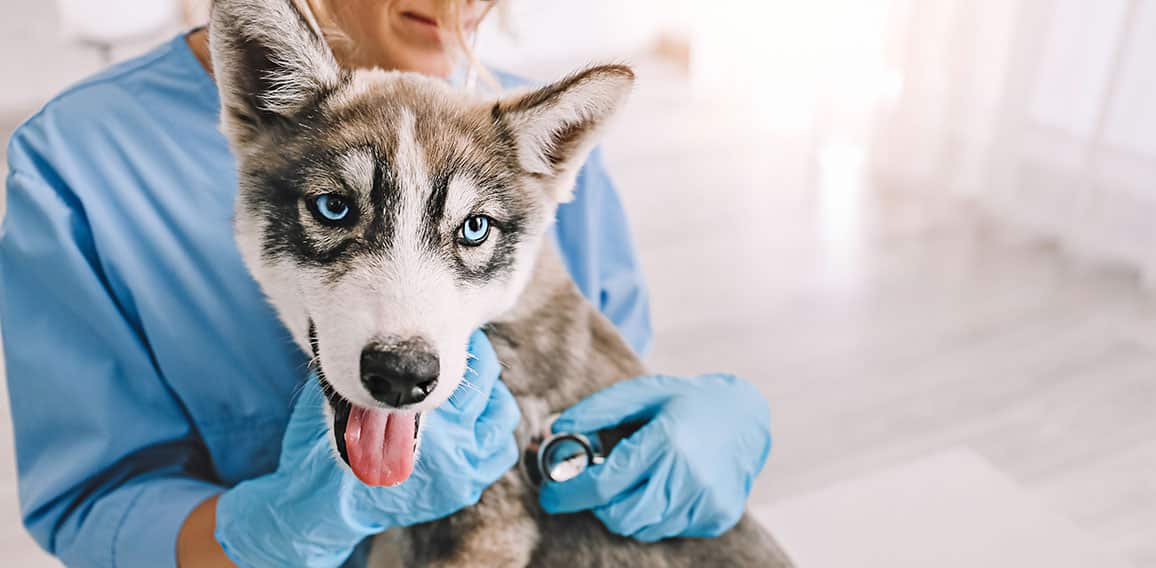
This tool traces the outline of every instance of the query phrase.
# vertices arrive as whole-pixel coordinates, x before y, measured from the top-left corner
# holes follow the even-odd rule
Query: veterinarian
[[[512,434],[520,416],[513,399],[499,379],[500,366],[481,332],[471,339],[477,387],[432,412],[416,474],[397,487],[366,487],[337,463],[325,437],[317,382],[308,379],[305,360],[247,272],[233,241],[231,223],[236,182],[232,157],[217,127],[219,108],[204,31],[200,29],[80,83],[56,97],[14,134],[8,150],[7,216],[0,239],[0,310],[16,444],[23,522],[41,546],[71,566],[330,566],[364,564],[368,537],[385,529],[438,519],[476,502],[483,490],[513,466],[519,453]],[[647,425],[617,446],[604,464],[541,491],[541,504],[548,513],[592,510],[610,531],[644,540],[718,535],[736,522],[770,448],[768,406],[751,385],[728,375],[689,378],[639,377],[602,391],[565,412],[554,429],[587,433],[627,420],[647,420]],[[476,0],[308,0],[336,55],[346,65],[409,70],[460,82],[465,41],[493,4]],[[651,340],[646,293],[618,197],[596,151],[578,178],[576,198],[559,211],[555,235],[578,286],[641,353]]]

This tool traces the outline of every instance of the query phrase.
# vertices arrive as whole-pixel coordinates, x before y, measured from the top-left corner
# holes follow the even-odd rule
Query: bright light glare
[[[794,0],[721,0],[695,5],[695,21],[691,24],[694,34],[692,46],[692,76],[698,89],[746,101],[770,126],[793,130],[808,128],[818,105],[834,106],[840,111],[868,112],[879,102],[895,98],[902,88],[902,76],[885,62],[885,37],[891,0],[817,0],[806,2]]]
[[[847,141],[836,141],[823,146],[818,157],[819,175],[818,210],[821,239],[830,274],[837,282],[844,283],[856,281],[860,274],[859,259],[863,228],[865,184],[866,149],[861,145]]]

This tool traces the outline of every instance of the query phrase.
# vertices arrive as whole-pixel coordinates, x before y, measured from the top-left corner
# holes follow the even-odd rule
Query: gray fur
[[[546,237],[559,203],[568,199],[580,166],[633,83],[633,72],[625,66],[594,67],[529,93],[487,100],[455,91],[442,82],[406,73],[339,69],[310,19],[290,0],[216,0],[210,31],[212,53],[222,99],[222,123],[238,161],[237,240],[245,261],[301,347],[315,350],[315,363],[341,404],[381,405],[362,392],[348,350],[384,338],[423,342],[440,355],[439,393],[405,411],[425,411],[447,400],[464,375],[466,338],[471,330],[483,325],[503,364],[502,379],[519,401],[525,421],[517,436],[523,445],[532,426],[613,382],[642,374],[646,371],[611,323],[581,296]],[[514,470],[487,490],[478,504],[442,520],[383,534],[375,548],[376,565],[502,566],[609,565],[686,566],[790,566],[774,541],[748,516],[718,539],[675,539],[649,545],[611,534],[591,513],[550,516],[539,511],[535,493]],[[455,236],[463,218],[481,211],[495,219],[495,232],[483,246],[464,246]],[[325,224],[308,205],[320,194],[340,194],[357,212],[340,225]]]
[[[375,544],[372,566],[519,566],[564,567],[640,566],[702,568],[708,566],[786,568],[793,565],[773,539],[754,519],[745,515],[733,529],[716,539],[674,539],[648,544],[611,534],[591,513],[549,516],[538,508],[535,492],[515,469],[484,493],[478,504],[443,520],[386,533]],[[553,249],[544,249],[533,278],[515,309],[485,327],[503,365],[502,379],[521,404],[524,424],[539,424],[588,395],[614,382],[646,373],[644,367],[610,321],[585,300],[569,276]],[[535,429],[523,428],[517,433],[521,448]]]

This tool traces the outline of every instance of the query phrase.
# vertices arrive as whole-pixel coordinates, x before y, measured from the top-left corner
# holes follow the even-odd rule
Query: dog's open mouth
[[[314,363],[313,367],[333,412],[333,432],[339,455],[362,482],[372,486],[395,486],[405,481],[413,472],[421,417],[421,413],[406,413],[377,408],[366,408],[354,405],[339,394],[328,382],[319,365]],[[310,320],[309,333],[315,362],[319,360],[315,325]]]
[[[414,467],[421,413],[406,413],[376,408],[366,408],[353,405],[343,398],[330,385],[322,385],[333,412],[333,428],[336,445],[341,457],[363,483],[373,486],[395,486],[405,481],[412,473]]]

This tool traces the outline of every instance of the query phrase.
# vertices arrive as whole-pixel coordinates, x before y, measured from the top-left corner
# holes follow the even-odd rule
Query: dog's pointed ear
[[[492,112],[495,119],[513,138],[519,164],[525,172],[550,178],[559,194],[555,196],[559,201],[568,201],[572,196],[575,177],[597,140],[599,131],[623,104],[633,85],[635,76],[631,68],[624,65],[604,65],[590,68],[572,75],[560,81],[525,94],[504,98],[494,106]]]
[[[227,134],[242,140],[252,135],[259,126],[294,116],[344,81],[344,74],[323,38],[314,18],[303,0],[214,0],[210,25],[210,47],[214,73],[221,94],[222,118]]]

